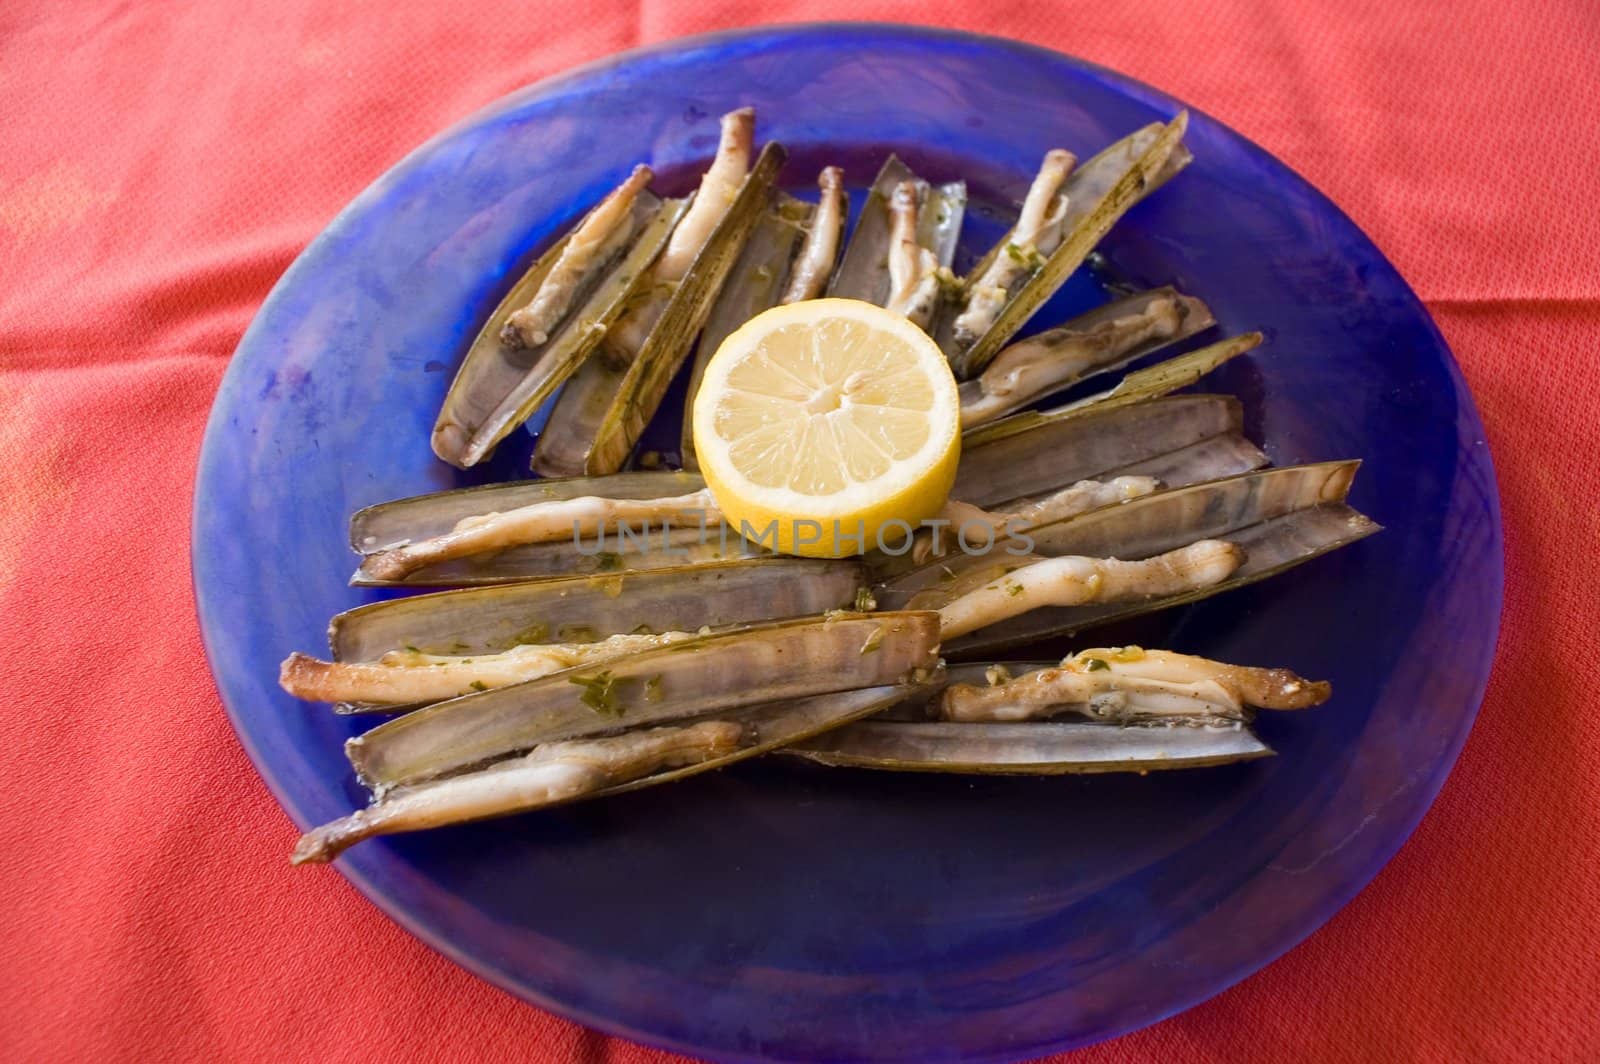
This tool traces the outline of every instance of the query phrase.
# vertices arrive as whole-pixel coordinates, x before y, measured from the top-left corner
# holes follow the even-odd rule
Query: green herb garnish
[[[474,680],[469,686],[470,686],[472,690],[479,692],[487,691],[488,689],[487,685],[481,681]]]
[[[869,587],[862,586],[857,589],[854,602],[854,609],[858,612],[870,612],[876,609],[877,603]]]
[[[616,689],[618,681],[609,670],[604,670],[592,677],[577,676],[569,678],[569,682],[584,689],[579,700],[600,715],[614,717],[621,716],[624,712],[624,708],[619,702]]]
[[[1085,662],[1086,671],[1092,672],[1099,671],[1106,671],[1110,670],[1110,664],[1099,658],[1088,658]]]
[[[859,652],[860,656],[877,651],[880,647],[883,641],[883,631],[881,627],[876,627],[869,635],[861,647]]]
[[[518,632],[512,637],[515,644],[537,644],[545,642],[549,635],[549,628],[547,624],[540,622],[534,622]]]

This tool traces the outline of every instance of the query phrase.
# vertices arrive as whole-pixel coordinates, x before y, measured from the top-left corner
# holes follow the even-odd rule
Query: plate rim
[[[1019,52],[1076,67],[1142,103],[1172,114],[1182,108],[1205,119],[1239,142],[1257,161],[1290,174],[1328,215],[1360,238],[1392,273],[1403,296],[1445,356],[1445,367],[1464,403],[1461,414],[1480,440],[1488,487],[1484,515],[1490,527],[1485,562],[1492,566],[1492,591],[1484,605],[1484,617],[1492,617],[1493,638],[1490,651],[1474,666],[1468,709],[1442,749],[1439,770],[1418,789],[1419,798],[1390,845],[1379,848],[1370,868],[1331,893],[1328,903],[1311,911],[1306,928],[1260,958],[1238,964],[1214,981],[1217,985],[1094,1038],[1064,1038],[1020,1048],[965,1057],[972,1061],[1020,1061],[1109,1041],[1160,1023],[1224,993],[1281,958],[1316,933],[1372,883],[1412,837],[1452,772],[1479,714],[1502,640],[1505,579],[1504,518],[1494,458],[1475,398],[1452,348],[1410,283],[1366,231],[1303,174],[1231,126],[1145,82],[1070,53],[1009,37],[927,25],[881,21],[828,20],[762,24],[667,38],[608,54],[547,76],[498,97],[439,131],[399,158],[335,214],[277,279],[235,347],[211,404],[197,457],[190,518],[190,580],[202,645],[213,684],[235,736],[270,794],[298,830],[310,828],[250,736],[242,715],[226,698],[217,674],[210,632],[219,619],[207,614],[196,546],[201,536],[201,509],[225,428],[223,412],[245,377],[240,356],[255,343],[264,319],[340,230],[439,146],[527,101],[560,92],[564,85],[655,56],[730,42],[761,38],[774,45],[838,33],[963,42],[1002,52]],[[519,1000],[596,1031],[693,1057],[708,1057],[708,1048],[635,1028],[587,1008],[552,999],[426,927],[407,907],[370,877],[341,861],[331,866],[381,912],[424,944],[475,976]],[[774,1058],[715,1049],[709,1059],[761,1061]]]

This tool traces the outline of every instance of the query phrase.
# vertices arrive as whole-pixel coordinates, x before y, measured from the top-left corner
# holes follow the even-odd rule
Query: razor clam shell
[[[1069,179],[1064,191],[1076,195],[1081,204],[1102,199],[1111,191],[1123,171],[1113,164],[1119,160],[1126,166],[1150,149],[1167,124],[1154,122],[1115,142],[1075,168]],[[1192,152],[1179,140],[1154,178],[1148,182],[1141,195],[1141,200],[1166,184],[1193,161]],[[1014,227],[991,247],[969,272],[970,277],[982,276],[989,265],[1011,240]],[[1082,214],[1070,204],[1063,228],[1070,230],[1072,222]]]
[[[529,417],[561,385],[594,350],[608,326],[619,314],[638,280],[659,253],[687,204],[685,200],[662,201],[648,192],[640,192],[633,207],[633,223],[637,234],[625,250],[598,267],[578,298],[544,345],[532,350],[511,350],[501,343],[500,332],[510,314],[529,302],[565,245],[565,239],[530,269],[489,317],[470,348],[446,396],[431,437],[436,455],[463,469],[483,459],[498,442]]]
[[[536,503],[592,496],[619,499],[668,498],[704,489],[704,480],[696,474],[663,471],[628,473],[602,477],[549,478],[448,490],[379,503],[359,510],[350,519],[350,543],[353,550],[362,555],[449,532],[465,517],[507,511]]]
[[[970,657],[1047,638],[1073,634],[1090,628],[1197,601],[1260,581],[1357,541],[1380,530],[1380,526],[1356,510],[1340,503],[1326,503],[1268,519],[1249,527],[1231,531],[1223,537],[1245,549],[1245,561],[1228,579],[1210,587],[1174,596],[1146,600],[1037,610],[1010,619],[1007,623],[976,631],[945,646],[945,654]]]
[[[571,577],[413,596],[372,603],[335,615],[329,626],[329,644],[335,661],[372,661],[393,650],[412,647],[426,654],[465,655],[498,653],[526,643],[583,642],[636,631],[645,622],[652,632],[691,631],[811,615],[851,606],[865,579],[861,566],[840,560],[770,557],[745,561],[637,572]]]
[[[1359,459],[1276,468],[1151,494],[1124,504],[1030,530],[1038,551],[1052,556],[1077,555],[1135,560],[1150,557],[1199,540],[1228,537],[1230,533],[1273,518],[1326,503],[1343,503],[1360,464]]]
[[[1262,342],[1262,334],[1253,332],[1222,340],[1130,373],[1112,388],[1047,411],[1026,411],[980,425],[963,434],[963,444],[979,445],[1014,433],[1026,431],[1044,423],[1071,419],[1091,410],[1100,411],[1146,402],[1193,384],[1223,364],[1256,348]]]
[[[943,678],[877,714],[874,720],[889,722],[941,722],[968,725],[988,722],[974,721],[943,721],[938,701],[947,686],[955,684],[968,684],[980,687],[991,686],[988,676],[990,669],[1003,668],[1013,680],[1035,671],[1059,668],[1063,663],[1060,659],[1027,661],[983,661],[949,665]],[[1060,708],[1062,719],[1074,714],[1084,722],[1122,726],[1143,726],[1147,724],[1179,724],[1191,726],[1221,723],[1224,718],[1204,715],[1112,720],[1089,715],[1088,706],[1063,704]],[[996,721],[992,723],[1033,723],[1051,718],[1035,718],[1031,720],[1014,722]],[[1225,718],[1229,727],[1239,717]]]
[[[389,721],[346,743],[346,753],[361,780],[378,791],[489,763],[545,742],[589,736],[666,721],[705,716],[737,706],[903,682],[917,670],[937,667],[939,615],[931,612],[902,612],[783,622],[714,635],[616,659],[608,665],[582,667],[440,703]],[[606,715],[581,702],[582,681],[610,676],[619,711]]]
[[[1148,558],[1203,539],[1225,538],[1251,549],[1236,535],[1242,530],[1304,509],[1343,503],[1360,461],[1344,461],[1270,469],[1155,493],[1027,530],[1036,556],[1080,556],[1134,560]],[[915,593],[935,588],[961,572],[1008,562],[1003,549],[984,555],[950,555],[896,577],[873,592],[881,608],[900,609]],[[1006,636],[1031,626],[1027,620],[1040,614],[1069,612],[1059,609],[1034,611],[1006,622]],[[967,646],[978,641],[979,632],[955,641],[951,646]],[[1108,606],[1070,607],[1073,614],[1085,614]],[[1377,529],[1368,522],[1359,532],[1355,539]],[[1120,609],[1145,603],[1110,604]],[[1239,571],[1253,568],[1249,557]],[[1337,545],[1353,540],[1341,537]]]
[[[1023,340],[1022,344],[1045,347],[1076,343],[1087,333],[1111,321],[1145,313],[1152,302],[1162,298],[1176,299],[1185,307],[1184,316],[1173,336],[1152,338],[1134,347],[1122,350],[1113,347],[1101,352],[1106,361],[1085,367],[1040,387],[1008,397],[1007,414],[1057,392],[1063,391],[1091,378],[1118,371],[1147,355],[1182,342],[1215,325],[1215,320],[1207,306],[1197,298],[1185,295],[1170,286],[1117,298],[1060,326]],[[985,398],[981,377],[960,383],[960,394],[963,405]],[[1006,414],[990,416],[986,423],[997,420]]]
[[[765,210],[774,182],[788,155],[780,144],[766,144],[729,207],[695,258],[631,363],[623,369],[610,368],[603,359],[590,359],[562,392],[535,449],[533,467],[543,475],[606,474],[616,472],[625,463],[704,324],[723,285]]]
[[[1024,432],[1008,434],[985,441],[965,441],[951,497],[976,506],[993,509],[1004,504],[1057,490],[1080,480],[1110,475],[1109,471],[1132,472],[1131,467],[1223,434],[1238,433],[1242,427],[1242,410],[1237,398],[1218,395],[1186,395],[1169,397],[1053,421],[1043,419]]]
[[[1268,466],[1270,460],[1261,449],[1240,434],[1228,433],[1211,437],[1161,455],[1109,471],[1103,475],[1107,478],[1138,475],[1154,477],[1166,488],[1180,487],[1234,476]]]
[[[968,197],[965,181],[953,181],[933,186],[920,212],[917,234],[919,244],[934,252],[940,267],[950,268],[954,260],[964,219]]]
[[[760,313],[776,305],[783,294],[793,262],[816,207],[781,192],[774,195],[775,202],[757,224],[716,299],[698,343],[685,399],[680,445],[684,469],[698,469],[692,435],[692,407],[708,361],[729,335]]]
[[[1271,751],[1248,730],[1229,723],[1190,722],[1128,725],[1103,721],[1045,720],[1022,722],[945,722],[933,716],[933,702],[947,685],[959,683],[987,685],[987,670],[999,664],[1013,676],[1060,665],[1053,661],[984,662],[950,666],[942,680],[907,695],[860,724],[846,726],[785,752],[833,765],[916,771],[1054,774],[1058,773],[1195,767],[1269,755]],[[1149,740],[1181,733],[1206,739],[1182,737],[1156,743]],[[1128,746],[1116,746],[1119,737],[1128,740]]]
[[[705,528],[651,522],[645,534],[620,538],[608,532],[603,542],[586,541],[581,548],[571,540],[510,548],[496,554],[459,559],[421,569],[396,582],[373,579],[358,571],[351,579],[352,586],[385,586],[469,588],[529,581],[542,581],[576,575],[603,575],[715,564],[742,564],[771,557],[772,553],[746,540],[724,523],[708,523]]]
[[[448,819],[436,816],[430,828],[503,817],[620,794],[683,779],[765,754],[794,742],[807,740],[831,729],[859,720],[920,691],[918,684],[880,686],[743,707],[716,714],[718,720],[741,724],[745,735],[740,746],[724,754],[672,768],[667,768],[621,783],[551,799],[532,799],[515,808],[483,809],[455,808]],[[502,770],[502,763],[409,787],[393,788],[386,794],[389,801],[406,794],[417,799],[430,788],[449,788],[458,781],[470,783]],[[340,840],[335,853],[364,838],[394,833],[393,829]],[[398,830],[424,830],[422,824]],[[381,809],[386,799],[381,797],[376,808]],[[333,853],[316,859],[330,859]]]
[[[532,460],[532,469],[543,477],[570,477],[584,475],[597,432],[628,371],[627,367],[616,365],[604,356],[587,359],[564,385],[537,440]]]
[[[768,703],[730,713],[717,714],[719,718],[737,720],[755,735],[752,742],[725,756],[662,772],[590,794],[586,798],[618,794],[661,783],[671,782],[777,750],[795,743],[813,739],[829,731],[863,719],[936,688],[938,680],[936,672],[927,684],[913,683],[877,686]]]
[[[887,303],[890,290],[889,258],[891,226],[888,205],[897,186],[906,180],[916,183],[921,193],[917,231],[918,244],[934,252],[941,266],[948,268],[953,261],[966,208],[967,194],[964,181],[930,186],[892,153],[878,172],[826,294],[832,297],[860,299],[883,307]]]
[[[850,724],[784,749],[783,753],[831,766],[903,771],[1001,775],[1045,775],[1151,771],[1214,766],[1269,756],[1274,752],[1245,725],[1118,726],[1113,724],[1044,721],[1023,723],[894,722],[872,719]]]
[[[960,350],[953,335],[953,316],[946,314],[935,334],[961,380],[976,376],[1065,281],[1128,210],[1171,176],[1167,171],[1187,126],[1187,112],[1182,112],[1169,124],[1141,129],[1105,149],[1072,171],[1063,190],[1068,202],[1061,243],[1038,270],[1034,271],[1013,293],[988,330],[965,350]],[[1008,232],[968,276],[978,276],[1011,237]],[[1178,156],[1180,169],[1187,156]]]

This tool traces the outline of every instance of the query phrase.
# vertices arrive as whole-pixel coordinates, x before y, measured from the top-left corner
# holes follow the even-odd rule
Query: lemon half
[[[898,314],[862,301],[830,298],[793,303],[762,312],[727,338],[709,362],[693,406],[693,439],[703,475],[727,521],[751,540],[784,553],[835,558],[892,543],[942,508],[953,482],[960,453],[958,387],[942,351],[927,334]]]

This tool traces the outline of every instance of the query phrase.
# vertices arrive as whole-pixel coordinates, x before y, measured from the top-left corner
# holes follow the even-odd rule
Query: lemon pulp
[[[959,453],[959,402],[956,382],[940,349],[921,329],[888,310],[857,300],[821,299],[785,305],[761,313],[728,337],[709,362],[693,407],[693,436],[703,475],[728,522],[749,539],[785,553],[834,558],[892,543],[942,507],[954,479]]]

